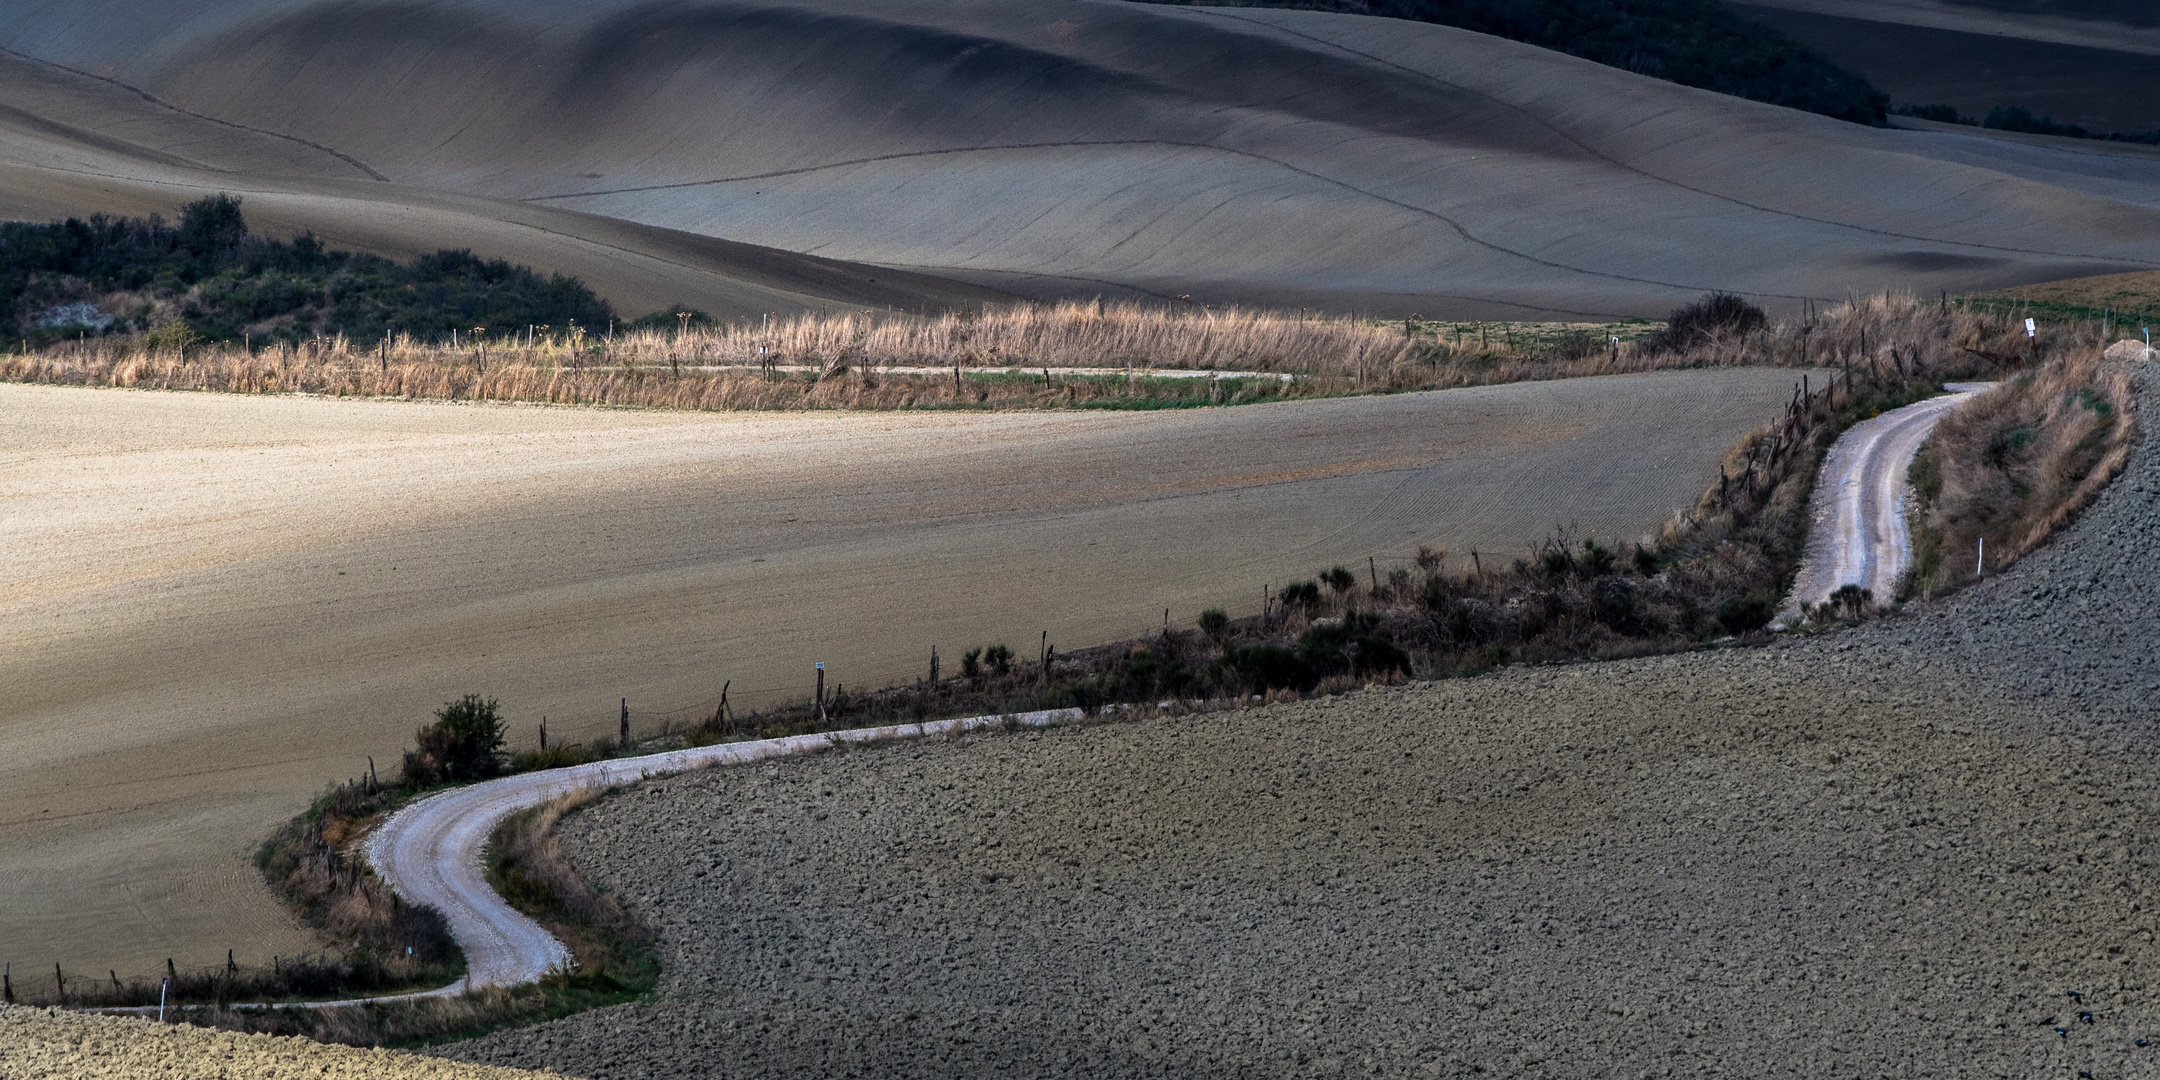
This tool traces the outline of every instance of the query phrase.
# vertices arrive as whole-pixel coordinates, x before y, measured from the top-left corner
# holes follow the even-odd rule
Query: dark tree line
[[[1447,25],[1514,40],[1689,86],[1875,126],[1884,124],[1889,98],[1866,80],[1837,66],[1826,57],[1771,27],[1747,19],[1719,0],[1156,0],[1160,2],[1296,8],[1364,14]]]
[[[223,194],[190,203],[170,225],[160,217],[118,218],[101,215],[52,223],[0,222],[0,332],[11,338],[73,337],[85,331],[129,332],[177,317],[199,338],[237,341],[245,333],[287,340],[340,333],[365,340],[393,331],[431,339],[481,326],[502,334],[529,324],[604,327],[616,314],[579,279],[447,249],[406,262],[327,248],[310,234],[284,242],[251,235],[238,199]],[[86,316],[45,327],[55,309]]]

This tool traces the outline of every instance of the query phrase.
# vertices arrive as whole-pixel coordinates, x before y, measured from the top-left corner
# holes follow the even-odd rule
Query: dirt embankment
[[[619,797],[565,824],[564,848],[658,930],[668,972],[658,998],[445,1048],[450,1056],[598,1076],[739,1075],[1632,1075],[1646,1071],[1753,1075],[2134,1075],[2159,1068],[2160,1004],[2145,975],[2160,958],[2151,892],[2160,881],[2160,752],[2148,735],[2159,687],[2142,662],[2160,592],[2160,457],[2146,447],[2068,537],[2004,575],[1919,614],[1763,649],[1542,669],[1196,718],[894,748],[688,776]]]
[[[238,1034],[139,1019],[92,1016],[54,1010],[0,1006],[0,1075],[13,1080],[116,1080],[183,1077],[193,1080],[471,1080],[512,1080],[539,1075],[523,1070],[454,1063],[407,1053],[326,1045],[299,1038]]]

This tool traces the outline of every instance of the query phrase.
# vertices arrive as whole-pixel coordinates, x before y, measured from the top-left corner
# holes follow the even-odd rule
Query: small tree
[[[409,777],[431,765],[442,780],[477,779],[493,776],[502,764],[503,726],[497,701],[468,694],[436,711],[436,723],[420,729],[416,734],[422,768],[416,771],[412,753],[407,755],[406,770]]]

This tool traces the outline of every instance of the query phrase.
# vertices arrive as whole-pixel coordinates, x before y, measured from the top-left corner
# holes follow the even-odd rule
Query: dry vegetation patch
[[[1931,369],[1945,368],[1935,351],[1993,343],[2004,358],[2021,351],[2001,317],[1901,298],[1876,298],[1789,323],[1772,324],[1736,297],[1718,296],[1681,310],[1669,324],[1491,324],[1406,320],[1382,323],[1290,312],[1093,303],[1022,305],[922,318],[872,311],[723,324],[687,317],[673,330],[645,328],[600,337],[583,327],[476,328],[454,343],[401,336],[370,342],[331,336],[255,350],[230,342],[178,346],[154,334],[87,339],[0,358],[0,378],[31,382],[257,393],[296,393],[702,409],[1159,408],[1429,389],[1706,366],[1817,366],[1860,358],[1879,363],[1893,347],[1926,351]],[[2077,338],[2075,328],[2049,328],[2051,348]]]
[[[1914,561],[1906,594],[1926,596],[2005,567],[2040,544],[2090,502],[2122,470],[2136,436],[2131,369],[2087,351],[2010,378],[1943,418],[1914,462],[1911,477],[1919,498],[1914,509]]]

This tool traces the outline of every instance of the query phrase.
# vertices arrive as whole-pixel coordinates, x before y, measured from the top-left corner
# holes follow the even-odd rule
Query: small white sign
[[[2035,320],[2031,318],[2026,318],[2024,322],[2026,331],[2029,338],[2036,337],[2036,327]]]

